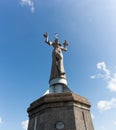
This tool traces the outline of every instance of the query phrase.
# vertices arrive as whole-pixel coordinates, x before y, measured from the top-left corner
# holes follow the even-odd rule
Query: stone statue
[[[59,43],[59,41],[58,37],[55,37],[55,41],[51,42],[50,40],[49,42],[49,37],[47,31],[43,36],[45,37],[45,41],[48,45],[52,45],[54,49],[53,48],[52,57],[52,66],[51,71],[50,80],[57,78],[62,78],[66,79],[66,76],[63,63],[63,56],[62,51],[67,51],[67,48],[68,44],[66,40],[64,42],[62,47],[62,44]]]

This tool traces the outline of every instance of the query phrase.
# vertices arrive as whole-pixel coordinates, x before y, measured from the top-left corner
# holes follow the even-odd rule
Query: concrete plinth
[[[94,130],[92,121],[90,113],[90,106],[91,106],[88,100],[85,98],[76,94],[69,92],[65,92],[63,93],[54,93],[45,95],[32,103],[28,109],[29,119],[29,121],[28,130]]]

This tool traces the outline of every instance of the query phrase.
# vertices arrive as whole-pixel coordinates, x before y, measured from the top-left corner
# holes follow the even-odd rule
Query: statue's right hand
[[[46,33],[42,35],[46,38],[48,37],[48,33],[46,31]]]

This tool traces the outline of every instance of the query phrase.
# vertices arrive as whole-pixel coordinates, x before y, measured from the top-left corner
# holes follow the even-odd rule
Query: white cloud
[[[95,118],[93,114],[91,112],[91,118],[94,119]]]
[[[115,120],[113,124],[116,125],[116,121]]]
[[[113,108],[116,108],[116,98],[112,98],[110,101],[104,100],[99,101],[97,105],[98,109],[102,111],[109,110]]]
[[[0,115],[0,124],[2,124],[3,120],[2,122],[2,117]]]
[[[113,77],[110,77],[112,78],[108,81],[108,85],[107,86],[110,90],[111,91],[116,92],[116,72]]]
[[[97,64],[97,69],[104,71],[104,78],[110,78],[110,71],[111,70],[107,69],[105,62],[101,62]]]
[[[101,78],[105,80],[107,84],[107,87],[110,91],[115,92],[116,92],[116,73],[114,73],[110,70],[108,69],[105,63],[106,62],[101,62],[97,63],[97,69],[100,70],[100,73],[90,76],[91,79]]]
[[[21,0],[21,5],[24,6],[29,6],[31,10],[31,12],[34,12],[35,10],[34,4],[33,0]]]
[[[100,129],[101,130],[106,130],[105,126],[101,126]]]
[[[115,120],[113,124],[116,125],[116,121]]]
[[[100,74],[98,74],[90,76],[91,80],[92,79],[104,78],[104,75]]]
[[[27,130],[28,126],[28,120],[24,120],[26,121],[22,121],[21,124],[23,129],[26,130]]]

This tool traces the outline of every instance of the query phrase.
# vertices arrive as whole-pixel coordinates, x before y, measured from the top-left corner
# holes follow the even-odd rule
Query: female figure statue
[[[58,37],[56,37],[54,42],[49,41],[48,33],[46,31],[45,35],[44,33],[45,41],[48,45],[52,45],[54,49],[53,48],[52,57],[52,65],[50,79],[51,80],[55,78],[65,78],[66,80],[66,76],[63,63],[63,56],[62,51],[67,51],[67,48],[68,44],[66,40],[65,41],[63,45],[63,47],[59,42],[59,41]]]

